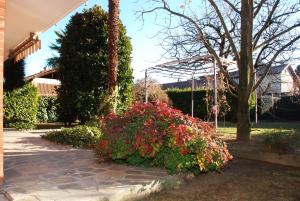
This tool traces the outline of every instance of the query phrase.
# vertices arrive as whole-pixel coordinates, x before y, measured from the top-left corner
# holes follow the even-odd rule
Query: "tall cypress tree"
[[[58,57],[51,58],[48,63],[58,67],[58,72],[61,85],[58,91],[58,100],[61,107],[59,110],[61,120],[69,123],[73,121],[77,118],[83,123],[88,121],[97,115],[105,114],[106,107],[101,107],[105,99],[108,88],[107,78],[109,73],[108,50],[108,39],[109,35],[108,26],[108,13],[98,6],[95,6],[89,9],[85,9],[82,13],[77,13],[72,17],[64,30],[56,33],[58,38],[51,48],[59,53]],[[130,105],[132,98],[132,89],[133,79],[131,65],[131,53],[132,49],[130,39],[126,34],[126,29],[119,21],[119,28],[118,47],[117,51],[119,59],[116,75],[115,83],[118,84],[117,112],[124,111]]]

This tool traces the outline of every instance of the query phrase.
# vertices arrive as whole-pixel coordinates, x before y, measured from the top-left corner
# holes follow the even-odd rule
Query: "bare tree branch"
[[[235,5],[233,5],[230,1],[226,0],[223,0],[224,2],[228,4],[231,8],[233,10],[237,13],[240,14],[240,12]]]
[[[261,0],[257,6],[256,7],[254,11],[254,18],[257,16],[263,5],[267,0]]]
[[[256,47],[257,44],[262,34],[266,29],[272,22],[272,17],[275,11],[279,4],[280,0],[276,0],[276,1],[271,10],[265,22],[260,30],[255,34],[254,35],[253,40],[254,38],[253,47],[253,48]]]
[[[214,0],[209,0],[209,1],[216,12],[221,22],[222,26],[225,31],[226,36],[229,41],[230,44],[234,54],[238,63],[240,62],[240,58],[239,53],[230,34],[227,27],[223,17],[218,7],[215,3]]]
[[[279,33],[274,35],[260,44],[259,45],[255,44],[254,45],[254,49],[258,49],[267,44],[268,44],[279,37],[291,31],[292,30],[296,29],[296,28],[300,27],[300,23],[299,23],[297,24],[296,24],[288,28],[287,28]]]
[[[288,47],[295,42],[300,39],[300,35],[296,37],[292,40],[287,43],[283,46],[277,51],[269,62],[267,66],[266,65],[266,69],[265,71],[261,77],[253,87],[252,90],[253,91],[259,86],[265,77],[268,73],[273,63],[281,52],[283,51]]]

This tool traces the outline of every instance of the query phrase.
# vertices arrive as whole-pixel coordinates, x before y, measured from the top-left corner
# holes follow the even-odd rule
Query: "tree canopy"
[[[13,59],[9,58],[4,62],[4,90],[7,91],[11,91],[18,88],[22,87],[25,83],[24,79],[25,73],[25,64],[24,60],[21,60],[15,63]]]
[[[249,100],[251,94],[260,84],[273,64],[287,62],[292,60],[293,53],[300,39],[299,30],[300,25],[299,20],[300,6],[299,1],[289,0],[224,0],[216,1],[212,0],[198,1],[188,1],[182,0],[175,3],[165,0],[152,0],[141,12],[142,17],[147,13],[154,13],[158,15],[167,14],[166,20],[163,20],[163,30],[159,33],[164,33],[162,44],[172,57],[181,58],[186,56],[191,57],[197,55],[209,54],[213,56],[220,70],[225,75],[225,82],[228,86],[229,91],[236,96],[238,100],[237,123],[237,139],[243,141],[250,141],[250,135]],[[239,72],[239,78],[237,82],[222,63],[220,57],[226,57],[236,61]],[[260,69],[264,74],[255,81],[255,70]]]
[[[107,78],[108,74],[108,13],[98,6],[95,6],[89,9],[85,9],[82,13],[76,13],[70,20],[65,29],[56,33],[57,37],[56,44],[52,44],[51,48],[55,50],[59,53],[58,57],[51,58],[48,62],[52,65],[57,65],[59,77],[61,81],[61,86],[58,90],[58,100],[60,103],[60,118],[65,122],[72,122],[77,118],[82,122],[88,121],[96,115],[102,114],[104,112],[99,110],[100,102],[108,88]],[[117,76],[117,80],[119,91],[117,109],[119,112],[125,110],[130,104],[132,100],[132,89],[133,79],[131,66],[131,55],[132,49],[129,37],[126,36],[126,29],[120,22],[119,27],[120,36],[118,42],[118,52],[119,60]]]

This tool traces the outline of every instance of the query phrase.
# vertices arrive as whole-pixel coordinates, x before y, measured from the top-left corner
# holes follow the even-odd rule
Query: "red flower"
[[[105,150],[107,147],[109,143],[109,141],[107,140],[100,140],[99,142],[99,146],[100,150]]]

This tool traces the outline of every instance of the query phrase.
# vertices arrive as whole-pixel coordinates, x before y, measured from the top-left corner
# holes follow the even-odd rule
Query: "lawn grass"
[[[295,132],[300,134],[300,122],[260,122],[257,124],[252,124],[251,133],[251,135],[261,135],[268,134],[274,131],[275,130],[279,130],[284,132],[287,131],[295,131]],[[233,123],[226,122],[225,127],[223,126],[225,125],[220,125],[218,129],[218,132],[226,135],[236,135],[236,125],[237,124]]]
[[[296,152],[300,154],[300,122],[260,122],[257,124],[252,124],[251,131],[251,142],[252,146],[260,147],[260,149],[280,153],[296,153]],[[236,138],[236,124],[232,123],[226,123],[224,127],[219,127],[218,130],[219,137],[228,142],[234,141]]]

